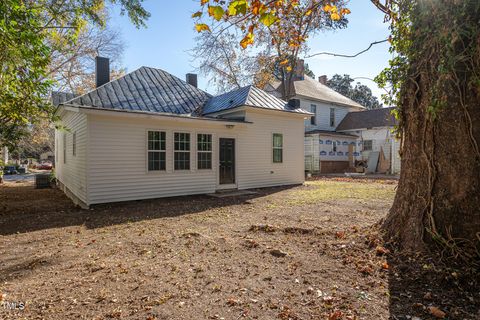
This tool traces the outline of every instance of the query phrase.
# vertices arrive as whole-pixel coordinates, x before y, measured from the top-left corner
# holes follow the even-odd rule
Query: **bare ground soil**
[[[0,301],[0,319],[304,319],[434,319],[445,312],[445,319],[480,319],[479,306],[478,274],[444,267],[433,257],[401,256],[386,248],[378,234],[375,224],[386,215],[394,197],[396,181],[351,180],[334,178],[311,181],[303,186],[261,189],[254,195],[218,199],[205,196],[195,196],[101,205],[85,211],[77,208],[57,189],[35,190],[29,183],[8,183],[0,187]],[[25,302],[24,310],[7,310],[12,302]]]

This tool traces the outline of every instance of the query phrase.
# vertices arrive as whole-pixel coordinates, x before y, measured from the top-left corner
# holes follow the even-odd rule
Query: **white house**
[[[306,171],[318,173],[326,173],[343,172],[353,165],[354,160],[360,157],[360,151],[357,142],[358,136],[354,134],[337,132],[336,129],[338,125],[348,113],[366,110],[363,106],[333,90],[326,85],[326,76],[321,76],[318,81],[304,75],[304,62],[300,59],[297,64],[291,89],[291,98],[288,102],[293,106],[297,106],[314,114],[311,118],[305,120],[305,137],[304,141],[305,151],[305,167]],[[267,91],[281,98],[281,84],[277,82],[268,86]]]
[[[372,151],[379,153],[383,152],[382,168],[374,165],[367,169],[371,172],[393,173],[397,174],[400,170],[399,143],[391,134],[394,124],[394,119],[390,114],[391,108],[380,109],[369,111],[359,104],[335,91],[326,85],[327,80],[326,76],[319,77],[318,81],[304,75],[304,62],[300,59],[296,67],[290,93],[292,97],[289,101],[290,105],[299,107],[314,114],[311,118],[305,120],[305,170],[314,173],[341,173],[353,170],[355,160],[364,160],[368,161]],[[281,98],[281,83],[277,82],[267,86],[267,91]],[[388,168],[385,167],[388,160]]]
[[[163,197],[211,193],[224,189],[244,189],[304,183],[303,157],[304,121],[311,114],[299,108],[293,108],[283,101],[253,86],[246,87],[218,96],[211,96],[196,87],[196,75],[189,74],[185,82],[166,72],[158,69],[143,67],[113,81],[109,81],[108,70],[108,59],[98,58],[97,63],[97,89],[73,99],[61,94],[53,98],[59,106],[57,112],[66,130],[56,130],[56,175],[60,186],[75,202],[84,207],[95,204]]]

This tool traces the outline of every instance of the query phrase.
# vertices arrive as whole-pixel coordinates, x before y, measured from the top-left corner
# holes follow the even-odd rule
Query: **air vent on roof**
[[[288,103],[290,107],[295,109],[300,108],[300,99],[290,99]]]

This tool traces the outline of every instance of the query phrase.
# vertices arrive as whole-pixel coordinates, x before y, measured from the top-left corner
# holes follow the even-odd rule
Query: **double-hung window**
[[[282,134],[274,133],[273,136],[273,162],[276,163],[282,163],[283,161],[283,136]]]
[[[363,143],[363,151],[372,151],[373,149],[373,145],[372,140],[364,140]]]
[[[162,131],[148,131],[148,171],[166,171],[166,133]]]
[[[313,113],[313,116],[311,118],[311,125],[316,125],[316,121],[317,107],[316,105],[312,104],[311,107],[311,113]]]
[[[72,155],[75,156],[76,156],[76,149],[77,145],[76,140],[76,132],[74,132],[72,138]]]
[[[190,133],[180,133],[176,132],[174,135],[174,170],[190,170]]]
[[[206,169],[212,169],[212,134],[197,134],[197,167],[199,170]]]
[[[335,108],[330,108],[330,126],[333,127],[335,126]]]

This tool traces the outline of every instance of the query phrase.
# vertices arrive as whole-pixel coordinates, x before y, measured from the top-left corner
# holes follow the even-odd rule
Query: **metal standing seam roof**
[[[396,119],[390,112],[395,108],[392,107],[388,108],[382,108],[364,111],[352,112],[348,113],[336,128],[337,131],[346,131],[351,130],[371,128],[378,127],[393,127],[396,123]]]
[[[77,96],[73,93],[57,91],[53,91],[51,95],[51,102],[54,106],[58,106],[58,105],[75,98]]]
[[[310,113],[299,108],[292,108],[284,101],[264,91],[253,86],[244,87],[215,97],[162,70],[148,67],[142,67],[136,70],[80,96],[70,96],[62,93],[51,98],[62,104],[93,109],[130,112],[157,113],[168,115],[186,115],[199,118],[216,112],[243,106],[247,106],[309,115]],[[67,101],[67,97],[72,98]]]
[[[260,89],[250,85],[218,96],[212,97],[203,108],[203,114],[209,114],[235,108],[242,106],[246,106],[259,108],[276,110],[304,114],[312,114],[299,108],[293,108],[289,106],[287,102],[276,97]]]
[[[159,69],[146,67],[142,67],[122,77],[107,83],[85,94],[65,102],[66,104],[70,104],[78,106],[85,106],[102,109],[111,109],[116,110],[153,112],[175,114],[189,114],[193,113],[204,105],[211,96],[207,93],[174,76],[169,73]]]

